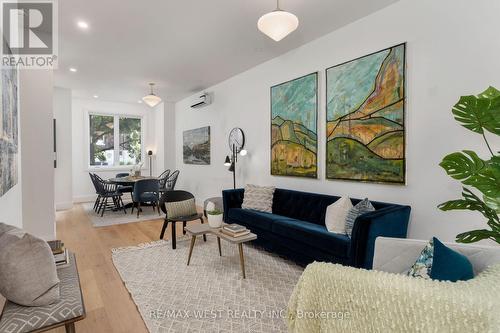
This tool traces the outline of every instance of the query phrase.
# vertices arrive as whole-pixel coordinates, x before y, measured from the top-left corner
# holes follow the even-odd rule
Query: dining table
[[[134,187],[136,182],[140,180],[149,179],[158,179],[158,177],[150,176],[130,176],[115,178],[111,178],[107,180],[109,183],[122,186],[130,186]],[[132,208],[134,205],[133,201],[129,203],[125,204],[125,208]],[[143,203],[142,205],[148,205]]]

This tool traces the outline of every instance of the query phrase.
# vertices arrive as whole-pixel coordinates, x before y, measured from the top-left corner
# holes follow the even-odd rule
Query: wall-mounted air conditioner
[[[191,105],[191,108],[201,108],[207,106],[211,104],[211,98],[210,94],[205,92],[206,93],[202,93],[199,97],[195,99]]]

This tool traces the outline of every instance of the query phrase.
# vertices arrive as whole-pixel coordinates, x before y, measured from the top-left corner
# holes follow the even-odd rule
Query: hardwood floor
[[[111,260],[111,248],[135,245],[142,243],[158,240],[163,220],[159,219],[126,224],[95,228],[91,224],[81,205],[75,205],[73,209],[57,213],[56,221],[57,238],[62,239],[68,249],[76,253],[83,294],[87,315],[86,319],[76,323],[76,329],[77,333],[124,332],[130,332],[137,333],[148,332],[139,313],[130,297]],[[50,331],[52,333],[64,333],[64,327]],[[171,231],[169,226],[163,239],[169,239]],[[182,228],[178,227],[177,231],[178,235],[182,235]]]

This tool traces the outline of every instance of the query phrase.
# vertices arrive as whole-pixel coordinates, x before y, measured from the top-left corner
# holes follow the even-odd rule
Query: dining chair
[[[130,194],[132,198],[133,186],[127,185],[126,185],[117,185],[117,190],[122,193],[130,193]],[[117,173],[115,176],[115,178],[124,178],[130,176],[130,174],[128,173]]]
[[[186,233],[185,229],[187,221],[193,221],[199,219],[202,224],[204,223],[203,214],[196,212],[190,215],[171,218],[169,216],[167,207],[169,203],[173,203],[178,202],[194,199],[194,195],[189,192],[181,190],[174,190],[170,191],[167,191],[162,194],[159,205],[161,209],[165,215],[164,221],[160,235],[160,239],[163,239],[168,223],[171,223],[171,227],[172,249],[176,249],[176,222],[183,222],[183,234]],[[206,240],[206,235],[202,235],[205,242]]]
[[[89,173],[90,178],[93,185],[95,189],[95,192],[97,196],[93,207],[93,210],[97,212],[97,209],[99,206],[101,198],[99,191],[98,185],[96,184],[97,180],[92,173]]]
[[[100,213],[102,218],[105,211],[108,210],[113,210],[122,209],[126,215],[126,210],[122,198],[123,194],[118,191],[116,185],[107,182],[100,177],[96,174],[93,174],[93,178],[95,179],[95,183],[96,187],[100,200],[97,211],[98,215]],[[108,199],[112,199],[112,203],[108,203]]]
[[[132,214],[135,208],[137,208],[137,217],[138,219],[141,211],[141,203],[151,203],[153,207],[153,210],[158,210],[158,215],[160,215],[159,200],[159,179],[141,179],[136,182],[134,186],[132,194],[133,201]]]
[[[163,172],[162,173],[158,178],[160,183],[160,191],[164,189],[165,187],[166,181],[168,180],[170,173],[170,169],[168,169]]]
[[[166,191],[173,191],[175,188],[176,183],[180,172],[179,170],[175,170],[168,178],[165,184],[164,189]]]

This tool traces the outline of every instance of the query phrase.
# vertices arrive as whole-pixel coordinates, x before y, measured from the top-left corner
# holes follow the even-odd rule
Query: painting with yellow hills
[[[318,74],[314,73],[271,87],[271,174],[281,176],[291,176],[317,178],[317,112],[318,102],[317,98]]]
[[[327,87],[326,166],[326,178],[331,179],[338,179],[405,184],[405,43],[390,48],[329,68],[326,74]]]

